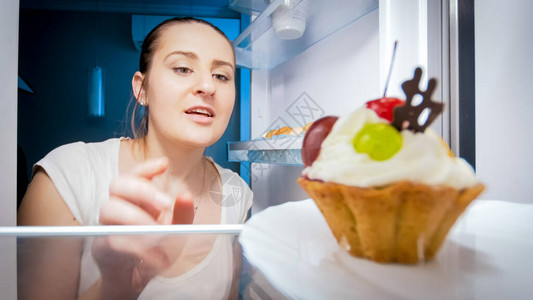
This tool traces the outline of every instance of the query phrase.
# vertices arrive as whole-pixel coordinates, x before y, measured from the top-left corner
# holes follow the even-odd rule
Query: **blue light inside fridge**
[[[103,117],[105,114],[104,87],[103,89],[103,77],[102,68],[98,66],[90,69],[88,79],[88,117]]]

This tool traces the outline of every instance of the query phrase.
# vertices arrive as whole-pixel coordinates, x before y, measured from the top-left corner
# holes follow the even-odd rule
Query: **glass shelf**
[[[258,15],[264,11],[268,6],[269,5],[269,1],[265,0],[229,0],[228,3],[229,7],[234,10],[239,12],[242,13],[250,15]]]
[[[229,0],[230,8],[253,15],[262,10],[246,30],[241,33],[233,42],[236,53],[237,65],[251,69],[272,69],[298,55],[311,46],[361,17],[378,8],[378,0],[345,1],[341,0],[322,1],[312,0],[293,0],[287,13],[298,11],[306,15],[305,31],[300,38],[290,40],[279,38],[273,27],[272,14],[283,6],[286,0],[272,0],[268,6],[264,0]],[[284,14],[278,18],[283,18]]]
[[[151,226],[86,226],[0,227],[0,247],[3,259],[0,271],[2,282],[2,299],[49,299],[57,299],[59,293],[74,289],[86,290],[99,279],[100,270],[121,275],[110,279],[121,279],[112,291],[122,288],[132,296],[139,292],[139,299],[181,299],[188,295],[201,299],[431,299],[438,295],[438,299],[533,299],[533,287],[530,283],[533,272],[533,262],[530,258],[533,247],[533,228],[530,221],[533,217],[533,204],[479,199],[472,203],[451,230],[434,261],[415,265],[383,264],[351,256],[340,248],[315,203],[309,199],[274,206],[253,216],[244,224],[161,225]],[[146,269],[149,262],[162,256],[169,258],[156,269]],[[148,283],[145,287],[134,286],[134,275],[145,278]],[[80,261],[80,246],[84,251],[84,258]],[[90,253],[97,253],[98,264]]]
[[[288,299],[283,292],[272,286],[262,273],[250,263],[237,240],[244,224],[190,224],[192,225],[106,226],[38,226],[0,227],[0,247],[4,259],[0,271],[0,279],[12,288],[2,291],[2,299],[24,299],[58,299],[57,295],[65,295],[65,291],[77,288],[82,293],[97,281],[101,270],[111,273],[115,278],[132,278],[125,283],[119,280],[116,289],[122,289],[123,293],[143,299],[181,299],[191,295],[199,299],[255,299],[254,295],[263,295],[264,299]],[[157,264],[158,268],[149,269],[147,262],[157,262],[159,256],[168,259]],[[57,280],[57,274],[76,277],[80,281],[68,280]],[[135,285],[133,279],[142,277],[149,283],[144,286]],[[97,264],[94,256],[86,253],[97,253]],[[209,278],[210,284],[207,288],[205,282]],[[83,247],[83,256],[78,247]],[[124,299],[115,295],[114,299]],[[48,276],[54,280],[47,280]]]
[[[234,162],[248,162],[272,164],[292,165],[297,166],[303,166],[301,155],[301,148],[303,140],[303,136],[299,136],[282,137],[269,139],[260,139],[248,141],[234,142],[228,142],[228,160]]]

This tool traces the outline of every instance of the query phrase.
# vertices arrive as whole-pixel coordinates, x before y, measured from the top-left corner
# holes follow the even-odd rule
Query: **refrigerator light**
[[[90,69],[88,76],[88,117],[104,117],[105,113],[104,89],[103,86],[103,72],[101,66],[97,66]]]

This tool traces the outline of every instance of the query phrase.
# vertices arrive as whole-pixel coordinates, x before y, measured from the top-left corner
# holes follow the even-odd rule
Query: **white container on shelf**
[[[303,35],[306,27],[306,0],[301,0],[302,3],[296,6],[296,4],[301,1],[296,0],[284,0],[272,14],[272,19],[273,27],[278,37],[288,40],[297,39]]]

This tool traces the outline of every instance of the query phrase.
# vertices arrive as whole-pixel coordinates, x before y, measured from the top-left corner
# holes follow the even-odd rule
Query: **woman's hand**
[[[113,236],[97,237],[94,241],[92,247],[92,254],[100,270],[101,276],[100,280],[96,284],[97,287],[96,298],[101,299],[136,299],[149,281],[160,272],[166,269],[170,264],[168,257],[162,248],[158,246],[161,237],[142,235],[111,235]]]
[[[147,161],[135,167],[130,173],[120,176],[111,182],[109,190],[109,201],[102,205],[100,212],[100,223],[104,225],[143,225],[170,224],[170,220],[165,216],[165,212],[169,211],[174,201],[171,197],[159,189],[152,180],[156,176],[162,174],[168,168],[168,159],[162,158]]]
[[[130,225],[181,224],[191,224],[194,217],[194,206],[191,197],[186,195],[173,199],[156,185],[152,179],[166,171],[168,164],[168,160],[164,158],[145,162],[135,167],[130,173],[120,176],[110,184],[110,201],[102,205],[100,212],[100,224],[105,225]],[[132,299],[136,298],[151,278],[167,268],[170,264],[168,253],[161,247],[164,243],[162,236],[145,235],[125,236],[114,235],[95,239],[92,248],[93,256],[101,271],[101,280],[96,284],[100,286],[100,297],[109,298]]]

